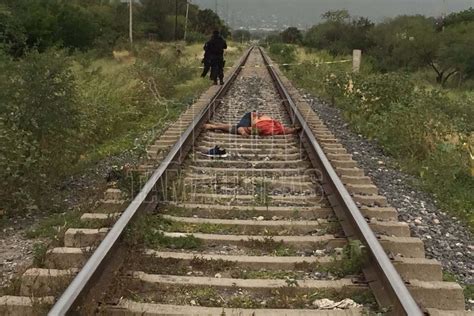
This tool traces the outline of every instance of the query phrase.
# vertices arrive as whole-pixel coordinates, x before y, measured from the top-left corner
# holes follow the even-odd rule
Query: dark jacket
[[[207,45],[207,51],[210,57],[223,57],[224,53],[224,50],[227,49],[227,44],[223,37],[219,35],[218,36],[214,36],[206,43],[205,48]]]

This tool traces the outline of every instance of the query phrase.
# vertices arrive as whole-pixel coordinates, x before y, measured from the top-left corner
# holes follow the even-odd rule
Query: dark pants
[[[238,124],[232,127],[230,131],[231,134],[238,134],[238,129],[241,127],[245,127],[247,128],[252,126],[252,112],[248,112],[242,117]]]
[[[215,81],[216,83],[218,78],[222,82],[224,78],[224,70],[225,62],[223,58],[224,57],[213,57],[211,60],[211,80]]]
[[[211,63],[209,59],[204,59],[202,63],[203,63],[204,67],[203,71],[201,75],[202,78],[206,77],[211,67]]]

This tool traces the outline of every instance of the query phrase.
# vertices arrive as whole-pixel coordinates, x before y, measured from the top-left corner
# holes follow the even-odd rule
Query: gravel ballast
[[[304,97],[312,106],[331,131],[364,170],[366,175],[370,176],[375,184],[393,207],[397,208],[400,220],[409,223],[412,236],[421,238],[424,242],[427,258],[435,259],[441,262],[444,270],[454,275],[464,284],[474,284],[474,258],[473,253],[474,247],[469,229],[457,218],[438,208],[436,204],[436,200],[432,195],[422,191],[414,186],[416,179],[392,167],[395,163],[390,157],[386,156],[376,142],[368,140],[363,137],[351,131],[348,123],[344,118],[342,111],[326,104],[317,98],[301,92]],[[474,310],[474,300],[467,300],[467,308]]]

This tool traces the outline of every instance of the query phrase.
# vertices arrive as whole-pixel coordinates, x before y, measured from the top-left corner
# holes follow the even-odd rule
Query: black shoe
[[[216,80],[213,81],[214,85],[218,85],[218,81]]]
[[[228,157],[228,154],[227,154],[225,149],[223,150],[220,149],[218,145],[215,146],[215,147],[211,149],[204,153],[200,153],[203,155],[207,157],[214,158],[224,158]]]
[[[224,81],[222,79],[220,82],[220,85],[224,85]]]

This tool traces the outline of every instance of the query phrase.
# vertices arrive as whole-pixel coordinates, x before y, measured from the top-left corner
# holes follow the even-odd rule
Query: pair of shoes
[[[227,154],[225,149],[221,150],[217,144],[215,147],[202,154],[203,155],[207,157],[214,158],[224,158],[228,157],[228,154]]]

